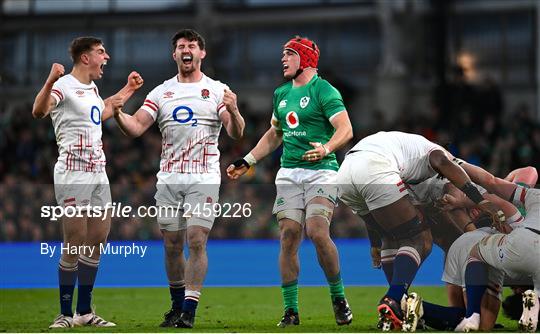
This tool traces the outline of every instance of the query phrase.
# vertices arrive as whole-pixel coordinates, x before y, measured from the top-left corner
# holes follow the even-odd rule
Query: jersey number
[[[193,118],[194,114],[192,109],[186,106],[179,106],[174,109],[174,110],[172,114],[174,120],[182,124],[185,124],[191,121],[191,126],[197,126],[197,121],[199,121],[195,118]],[[183,119],[178,118],[178,112],[182,110],[186,110],[187,112],[187,117]]]
[[[101,113],[100,109],[96,106],[92,106],[91,110],[90,117],[93,123],[97,125],[101,124]],[[97,118],[95,115],[97,112]]]

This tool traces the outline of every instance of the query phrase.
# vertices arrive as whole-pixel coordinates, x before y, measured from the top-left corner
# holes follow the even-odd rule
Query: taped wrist
[[[239,159],[233,162],[233,166],[234,164],[235,168],[238,168],[244,166],[249,169],[250,167],[249,163],[243,158],[241,159]]]
[[[465,195],[475,203],[478,204],[484,200],[484,199],[478,189],[469,181],[467,181],[464,186],[460,189]]]
[[[254,157],[252,153],[248,153],[243,159],[247,162],[249,166],[251,166],[257,163],[257,159]]]

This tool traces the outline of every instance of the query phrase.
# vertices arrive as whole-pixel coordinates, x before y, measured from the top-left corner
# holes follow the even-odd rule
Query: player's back
[[[150,92],[142,108],[148,112],[157,122],[163,137],[160,170],[164,172],[189,173],[219,173],[219,160],[218,139],[222,124],[218,114],[226,110],[223,101],[224,89],[229,88],[220,82],[210,79],[204,75],[200,81],[193,83],[182,83],[178,81],[176,76],[168,80]]]
[[[524,227],[528,227],[536,230],[540,232],[540,189],[531,188],[527,190],[524,201],[524,206],[527,212],[523,225]],[[540,245],[536,245],[539,247],[540,249]]]
[[[356,144],[350,151],[370,151],[381,155],[389,159],[400,172],[401,177],[406,183],[415,184],[425,180],[437,174],[431,167],[429,163],[429,153],[435,150],[445,150],[440,146],[431,142],[424,137],[419,135],[396,131],[386,132],[382,131],[366,137]]]
[[[87,84],[82,83],[69,73],[55,82],[51,94],[57,103],[55,108],[51,111],[51,116],[59,151],[59,156],[55,168],[55,172],[73,171],[102,172],[105,166],[105,157],[102,147],[102,113],[104,109],[104,103],[99,95],[98,90],[94,82]]]

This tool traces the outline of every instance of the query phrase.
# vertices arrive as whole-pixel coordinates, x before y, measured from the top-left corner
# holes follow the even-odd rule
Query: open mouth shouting
[[[107,64],[107,60],[105,60],[100,66],[100,73],[102,76],[104,69],[104,68]]]
[[[193,56],[191,55],[183,55],[182,58],[182,62],[184,65],[188,65],[192,64],[193,60]]]

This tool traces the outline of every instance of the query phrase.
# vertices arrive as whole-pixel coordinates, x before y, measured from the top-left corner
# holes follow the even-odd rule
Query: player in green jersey
[[[283,143],[283,153],[281,159],[281,167],[276,177],[277,196],[273,211],[279,223],[281,248],[279,257],[285,312],[278,326],[299,325],[298,304],[298,282],[299,268],[298,249],[301,242],[304,228],[316,247],[319,263],[327,277],[337,325],[350,324],[353,317],[345,296],[340,270],[338,251],[329,234],[329,227],[337,197],[336,175],[339,167],[334,152],[348,142],[352,137],[352,127],[340,93],[329,83],[317,75],[317,65],[319,57],[319,50],[316,44],[309,39],[297,36],[287,42],[284,46],[282,61],[284,78],[290,80],[277,88],[274,93],[271,126],[258,143],[245,157],[227,167],[227,175],[232,179],[237,179],[259,160],[271,153]]]

